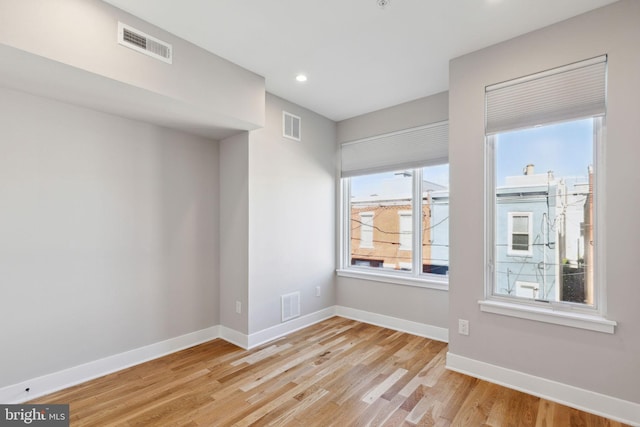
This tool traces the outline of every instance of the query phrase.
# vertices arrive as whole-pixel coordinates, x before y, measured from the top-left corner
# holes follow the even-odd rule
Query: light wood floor
[[[246,426],[251,425],[298,426],[507,426],[618,426],[622,424],[444,369],[447,344],[338,317],[330,319],[250,351],[243,350],[222,340],[216,340],[70,388],[37,400],[31,403],[70,403],[71,426]]]

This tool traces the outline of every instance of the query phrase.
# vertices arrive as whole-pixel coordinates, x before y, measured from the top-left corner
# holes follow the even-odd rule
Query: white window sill
[[[338,276],[388,283],[402,285],[434,289],[448,291],[448,276],[439,277],[435,275],[424,276],[420,277],[398,274],[350,269],[340,269],[336,271]]]
[[[554,310],[550,308],[531,306],[500,301],[490,300],[479,300],[481,311],[491,313],[515,317],[548,323],[583,329],[606,333],[613,334],[617,323],[600,316],[582,313],[566,311]]]

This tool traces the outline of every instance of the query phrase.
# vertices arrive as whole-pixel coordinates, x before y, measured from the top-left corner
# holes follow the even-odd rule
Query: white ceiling
[[[453,58],[514,37],[610,3],[616,0],[393,0],[382,10],[377,0],[103,0],[266,78],[266,89],[270,92],[337,121],[447,90],[448,86],[448,61]],[[302,72],[308,75],[307,83],[296,83],[295,75]]]

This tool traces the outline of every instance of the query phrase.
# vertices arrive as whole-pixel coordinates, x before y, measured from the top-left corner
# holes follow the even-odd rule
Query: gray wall
[[[0,89],[0,290],[0,320],[3,344],[0,359],[0,387],[220,324],[218,305],[218,144],[214,141],[5,89]]]
[[[362,310],[438,327],[448,327],[448,295],[446,291],[365,280],[343,277],[337,277],[337,305]],[[445,92],[339,122],[337,127],[338,145],[345,142],[442,121],[448,120],[448,93]]]
[[[248,334],[248,294],[249,278],[248,274],[249,244],[249,135],[247,131],[238,135],[224,139],[220,143],[220,220],[219,224],[220,240],[220,298],[219,303],[221,324],[243,334]],[[236,312],[236,301],[241,302],[241,313]]]
[[[342,143],[396,131],[420,126],[446,120],[448,119],[448,91],[422,98],[355,117],[339,122],[337,128],[337,137],[338,143]]]
[[[451,61],[450,78],[451,248],[450,303],[449,328],[456,332],[458,318],[470,319],[470,336],[450,335],[450,352],[462,356],[638,403],[640,399],[640,362],[640,311],[637,306],[640,296],[637,266],[637,242],[640,238],[636,212],[640,209],[638,154],[638,119],[640,115],[640,48],[640,1],[625,0],[615,4]],[[484,139],[484,86],[599,55],[609,54],[605,171],[606,185],[599,195],[605,197],[605,208],[599,225],[606,228],[606,276],[608,317],[619,323],[613,335],[501,316],[480,311],[477,301],[483,298],[484,274],[484,187],[483,143]]]
[[[301,315],[312,313],[335,304],[335,169],[336,153],[335,149],[336,129],[335,123],[317,114],[267,93],[265,128],[249,132],[249,334],[281,323],[280,295],[296,291],[301,291]],[[301,142],[282,137],[282,109],[302,118]],[[321,297],[315,297],[316,285],[321,287]]]

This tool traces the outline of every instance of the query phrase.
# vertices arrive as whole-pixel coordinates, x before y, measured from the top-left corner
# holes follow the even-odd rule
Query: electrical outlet
[[[321,295],[321,288],[320,286],[316,286],[316,297],[320,297]]]
[[[459,334],[464,335],[469,335],[469,320],[459,319],[458,324],[458,330]]]
[[[236,304],[235,309],[237,314],[241,314],[242,312],[242,306],[241,301],[236,301]]]

